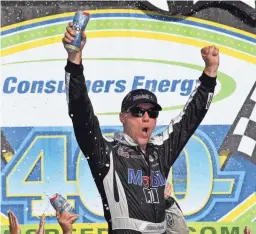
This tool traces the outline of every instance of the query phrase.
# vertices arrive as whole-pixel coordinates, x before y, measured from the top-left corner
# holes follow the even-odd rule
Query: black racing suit
[[[208,77],[204,72],[199,80],[198,85],[191,95],[186,105],[179,115],[170,122],[170,124],[163,133],[151,138],[147,145],[145,155],[140,149],[136,143],[127,135],[123,133],[115,134],[114,139],[107,139],[102,135],[98,120],[94,113],[92,105],[85,85],[85,81],[82,64],[78,65],[72,63],[68,61],[65,68],[66,74],[66,85],[67,99],[69,110],[69,114],[72,120],[76,138],[80,148],[87,159],[97,187],[102,199],[104,210],[104,215],[109,227],[109,233],[121,234],[152,233],[156,234],[165,232],[166,228],[165,215],[165,202],[164,197],[165,183],[170,169],[189,139],[203,119],[210,105],[217,79]]]

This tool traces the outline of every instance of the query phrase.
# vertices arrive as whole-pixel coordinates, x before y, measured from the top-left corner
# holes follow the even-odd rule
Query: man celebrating
[[[109,233],[122,234],[152,233],[157,234],[166,232],[164,188],[165,182],[171,167],[190,138],[203,119],[210,106],[216,82],[216,77],[219,64],[219,50],[213,46],[203,48],[201,52],[205,64],[205,68],[199,80],[199,84],[193,92],[184,108],[176,118],[171,120],[170,124],[164,132],[154,137],[150,136],[156,125],[157,118],[162,108],[158,103],[156,95],[145,89],[134,90],[128,93],[122,102],[121,111],[119,118],[124,128],[124,132],[115,135],[113,140],[109,141],[102,135],[97,117],[96,117],[86,88],[82,62],[82,51],[86,41],[85,33],[83,39],[79,53],[68,53],[68,60],[65,68],[66,74],[66,88],[69,113],[72,120],[76,138],[80,148],[87,159],[96,184],[101,196],[104,206],[104,215],[109,227]],[[73,40],[75,33],[72,29],[72,23],[70,23],[65,32],[63,43],[69,43]]]

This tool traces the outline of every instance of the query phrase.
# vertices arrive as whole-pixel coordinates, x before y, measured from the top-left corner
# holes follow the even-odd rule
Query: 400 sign
[[[18,145],[12,160],[7,164],[2,172],[2,198],[1,211],[7,211],[8,209],[19,210],[17,213],[22,223],[34,223],[39,221],[37,217],[45,213],[48,217],[49,222],[56,223],[55,213],[53,209],[49,204],[49,195],[59,192],[72,202],[79,216],[78,222],[104,222],[103,212],[101,200],[86,160],[82,154],[76,142],[72,128],[32,128],[23,140],[17,139],[21,134],[12,134],[18,137],[12,141],[21,141]],[[220,171],[220,169],[216,147],[211,138],[203,130],[197,130],[186,146],[170,172],[170,177],[174,186],[174,191],[172,195],[178,200],[185,216],[188,221],[197,221],[209,215],[216,203],[224,202],[229,203],[235,202],[240,193],[244,175],[244,172],[235,171]],[[102,127],[103,134],[110,134],[121,131],[121,127]],[[13,131],[22,131],[22,128],[18,128]]]

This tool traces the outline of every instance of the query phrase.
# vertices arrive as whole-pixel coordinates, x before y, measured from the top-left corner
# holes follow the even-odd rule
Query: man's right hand
[[[66,212],[60,213],[58,209],[56,213],[56,214],[58,222],[60,225],[62,229],[63,233],[64,234],[71,234],[72,232],[72,226],[73,222],[79,217],[75,214]]]
[[[82,39],[80,49],[80,51],[76,53],[74,52],[75,53],[68,52],[68,60],[76,64],[80,64],[82,55],[82,51],[86,42],[86,35],[84,31],[82,33]],[[74,39],[75,34],[75,30],[72,29],[73,24],[71,21],[66,28],[66,33],[65,31],[64,36],[62,40],[64,46],[67,43],[71,43]]]

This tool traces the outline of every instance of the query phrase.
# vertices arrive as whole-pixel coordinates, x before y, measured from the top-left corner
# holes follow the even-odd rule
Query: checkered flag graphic
[[[221,168],[222,170],[225,166],[232,153],[239,153],[239,155],[243,156],[250,160],[256,164],[256,81],[249,94],[239,112],[236,118],[224,140],[220,148],[219,153],[220,160],[222,165]]]

